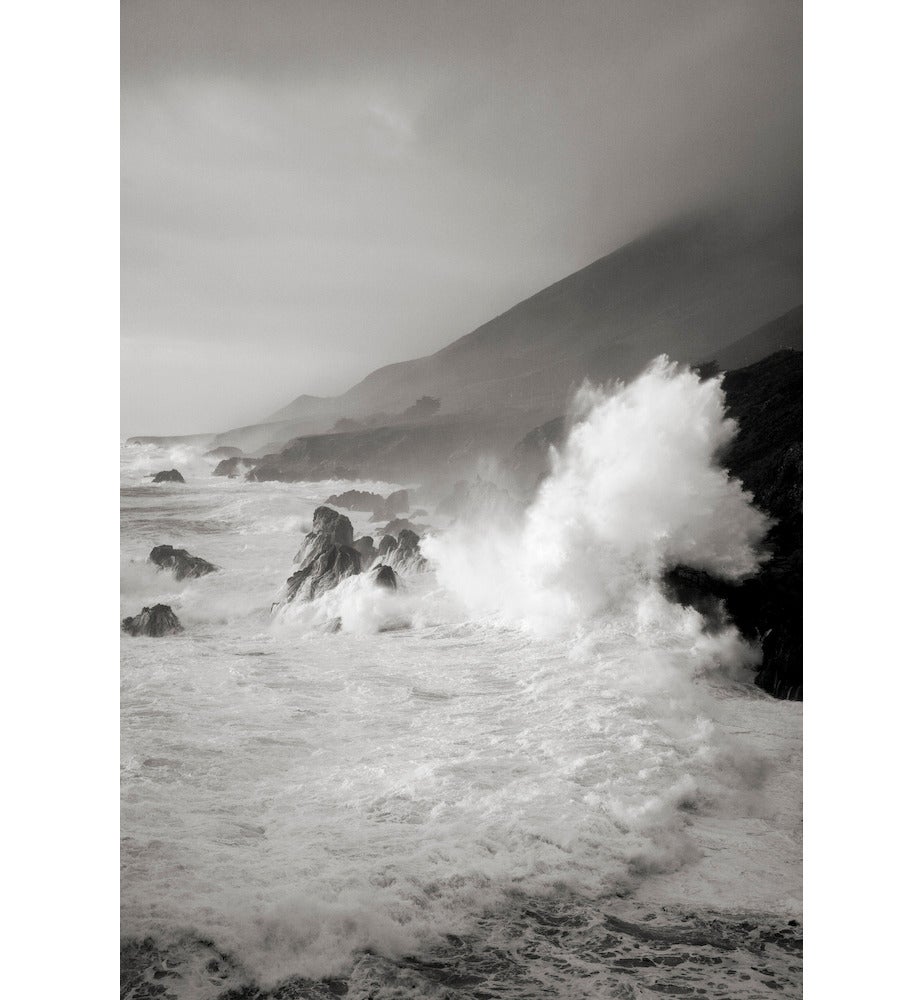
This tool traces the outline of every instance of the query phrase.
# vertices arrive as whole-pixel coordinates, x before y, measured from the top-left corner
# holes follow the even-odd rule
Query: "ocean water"
[[[385,492],[403,484],[364,483],[253,484],[210,476],[214,461],[185,450],[126,445],[122,451],[122,616],[161,601],[172,606],[186,629],[179,637],[122,639],[122,997],[249,997],[793,997],[801,995],[801,705],[770,700],[750,684],[752,651],[733,635],[709,635],[695,613],[666,604],[653,582],[656,562],[677,553],[731,573],[749,572],[761,523],[739,489],[716,474],[710,455],[730,430],[720,416],[718,392],[662,369],[649,384],[651,400],[625,391],[582,399],[582,418],[544,491],[522,520],[448,526],[425,547],[431,569],[404,577],[395,596],[355,577],[316,603],[271,613],[317,504],[351,486]],[[218,564],[220,573],[179,583],[145,562],[152,546],[173,543]],[[698,405],[699,422],[683,421],[681,443],[664,439],[671,416],[663,396],[674,387]],[[680,472],[679,497],[662,487],[694,433],[705,441]],[[645,447],[641,471],[624,469],[624,456],[640,435],[662,447]],[[152,485],[148,474],[176,466],[188,483]],[[356,537],[372,526],[354,513]]]

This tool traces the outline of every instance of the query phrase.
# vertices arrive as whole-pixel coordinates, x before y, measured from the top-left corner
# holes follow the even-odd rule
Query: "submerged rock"
[[[171,571],[177,580],[188,578],[197,578],[217,571],[218,567],[204,559],[200,557],[190,555],[187,550],[174,548],[169,545],[160,545],[152,549],[148,558],[150,562],[154,563],[159,569]]]
[[[185,483],[185,480],[179,471],[174,469],[157,472],[153,477],[153,482],[156,483],[170,482]]]
[[[121,626],[122,631],[133,636],[144,636],[159,637],[180,633],[184,629],[170,606],[159,604],[152,607],[144,607],[139,615],[123,619]]]

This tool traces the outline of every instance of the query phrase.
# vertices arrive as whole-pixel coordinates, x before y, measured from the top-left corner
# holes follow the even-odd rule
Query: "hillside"
[[[339,397],[301,396],[272,415],[271,424],[233,429],[217,436],[213,443],[239,446],[250,454],[299,436],[327,432],[339,417],[358,418],[399,413],[425,394],[441,399],[441,414],[490,413],[500,419],[527,411],[533,417],[532,426],[563,411],[570,389],[587,377],[597,381],[636,374],[653,356],[663,352],[680,361],[697,362],[731,350],[723,368],[750,363],[781,347],[801,347],[794,337],[795,311],[802,301],[800,212],[769,223],[752,223],[735,214],[724,212],[684,219],[647,234],[541,291],[432,355],[379,368]],[[743,339],[773,321],[780,323],[771,337]]]

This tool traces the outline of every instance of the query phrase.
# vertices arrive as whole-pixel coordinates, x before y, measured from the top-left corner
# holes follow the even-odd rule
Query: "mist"
[[[798,197],[801,167],[801,11],[798,3],[479,3],[155,3],[142,1],[122,7],[122,428],[124,435],[209,432],[259,420],[299,393],[338,394],[380,365],[430,353],[535,292],[672,216],[718,199],[765,211]]]

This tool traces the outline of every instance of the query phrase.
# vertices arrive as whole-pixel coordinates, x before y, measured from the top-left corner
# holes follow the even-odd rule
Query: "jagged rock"
[[[223,459],[236,457],[240,457],[244,454],[241,449],[230,446],[220,446],[205,452],[205,457],[215,457],[219,459]]]
[[[324,503],[337,507],[360,512],[373,512],[382,508],[385,503],[384,497],[379,494],[358,490],[349,490],[341,494],[330,496]]]
[[[169,545],[160,545],[152,549],[148,558],[153,563],[161,569],[171,571],[177,580],[188,578],[197,578],[217,571],[218,567],[200,557],[190,555],[186,549],[176,549]]]
[[[425,568],[427,564],[419,549],[419,536],[414,531],[407,529],[402,529],[399,534],[396,548],[388,561],[389,565],[407,571],[419,571]]]
[[[373,582],[378,586],[385,589],[398,590],[397,578],[396,574],[390,565],[380,564],[372,569]]]
[[[312,559],[329,543],[351,547],[354,543],[353,529],[350,519],[327,506],[319,506],[314,510],[312,531],[306,535],[295,558],[295,562],[304,563]]]
[[[366,568],[372,564],[377,555],[377,551],[374,545],[373,539],[369,536],[364,536],[355,541],[353,546],[359,553],[361,557],[362,570]]]
[[[361,572],[361,557],[357,550],[347,545],[335,544],[327,539],[304,567],[288,578],[285,600],[289,602],[299,596],[311,600],[332,589],[344,579]]]
[[[224,476],[230,478],[235,478],[241,476],[244,470],[254,467],[257,463],[258,459],[233,456],[224,459],[217,464],[212,472],[212,476]]]
[[[122,631],[134,636],[143,636],[160,637],[181,632],[183,628],[170,606],[159,604],[152,607],[144,607],[139,615],[123,619],[121,626]]]
[[[381,539],[378,549],[378,557],[385,557],[387,554],[396,549],[398,544],[396,538],[389,534],[385,534]]]
[[[170,482],[185,483],[185,480],[179,471],[174,469],[157,472],[153,477],[153,482],[156,483]]]

